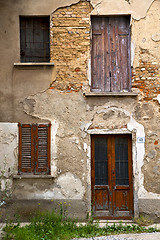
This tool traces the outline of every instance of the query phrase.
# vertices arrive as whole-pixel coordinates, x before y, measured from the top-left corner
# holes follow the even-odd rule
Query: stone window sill
[[[139,93],[133,92],[84,92],[84,96],[87,97],[136,97],[138,94]]]
[[[50,175],[41,175],[43,174],[37,175],[27,174],[24,174],[20,175],[13,175],[13,179],[51,179],[54,178]]]
[[[28,70],[32,70],[36,69],[34,70],[41,69],[52,69],[50,68],[54,67],[54,63],[47,62],[33,63],[29,63],[25,62],[27,63],[14,63],[14,67],[19,68],[17,69],[25,70],[30,69]]]

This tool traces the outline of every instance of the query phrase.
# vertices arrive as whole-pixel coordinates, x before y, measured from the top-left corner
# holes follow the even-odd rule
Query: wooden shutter
[[[130,18],[127,16],[118,16],[116,17],[92,17],[92,57],[91,61],[92,75],[92,83],[91,90],[98,92],[102,91],[109,92],[118,92],[124,90],[131,90],[131,80],[130,57]]]
[[[118,26],[118,51],[119,57],[118,55],[119,76],[117,76],[119,80],[120,84],[118,91],[125,90],[131,90],[131,64],[130,47],[131,49],[130,43],[131,45],[130,36],[130,19],[127,15],[126,17],[122,16],[120,17],[119,17],[117,22]]]
[[[43,173],[50,173],[50,130],[51,124],[19,124],[19,173],[30,173],[34,174]]]
[[[102,18],[94,18],[92,22],[93,23],[92,28],[92,90],[98,91],[102,91],[101,90],[103,86],[103,35],[103,31],[101,28],[102,22]]]
[[[37,143],[36,150],[37,148],[36,169],[36,173],[45,172],[45,173],[49,173],[50,171],[50,126],[52,125],[48,124],[50,125],[39,124],[37,127]]]
[[[19,124],[19,173],[22,172],[26,172],[31,173],[33,170],[33,162],[34,152],[33,139],[33,135],[32,126],[29,124]]]
[[[110,68],[109,45],[109,41],[108,37],[109,35],[109,30],[108,26],[109,18],[101,17],[96,17],[92,18],[92,67],[91,65],[92,71],[92,91],[100,92],[101,91],[110,91]]]

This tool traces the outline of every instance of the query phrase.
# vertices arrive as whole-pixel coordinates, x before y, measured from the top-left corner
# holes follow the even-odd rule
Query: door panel
[[[95,197],[96,207],[95,209],[96,211],[101,210],[109,210],[109,193],[108,189],[103,189],[103,191],[100,187],[97,189],[95,189]]]
[[[131,218],[133,214],[133,187],[132,178],[131,139],[131,135],[92,135],[92,167],[91,171],[92,175],[91,177],[92,187],[92,201],[93,211],[95,215],[100,218],[123,218]]]

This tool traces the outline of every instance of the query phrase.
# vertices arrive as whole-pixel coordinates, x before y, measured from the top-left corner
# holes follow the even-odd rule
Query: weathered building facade
[[[38,209],[52,209],[56,203],[66,202],[70,213],[75,217],[83,219],[93,210],[94,215],[103,219],[129,219],[142,213],[148,215],[156,220],[160,218],[160,104],[160,68],[159,64],[160,40],[160,0],[85,0],[77,1],[71,0],[59,1],[51,0],[31,1],[6,1],[0,0],[0,49],[1,53],[0,106],[0,135],[1,143],[0,147],[1,165],[1,189],[10,188],[12,195],[7,206],[2,209],[2,213],[13,215],[11,209],[16,213],[25,216]]]

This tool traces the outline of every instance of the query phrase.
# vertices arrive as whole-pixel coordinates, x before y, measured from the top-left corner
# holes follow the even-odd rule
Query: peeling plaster
[[[84,151],[87,152],[87,145],[84,141]]]
[[[60,5],[58,0],[57,3],[58,3],[56,7],[55,6],[53,11],[52,9],[51,15],[59,9],[61,8],[68,7],[69,7],[78,3],[80,0],[65,0],[63,4],[60,2],[61,3]]]
[[[82,123],[80,127],[81,131],[87,131],[87,129],[91,126],[92,122],[88,122],[90,123]]]
[[[160,33],[157,33],[152,35],[152,40],[156,42],[160,41]]]
[[[151,192],[147,192],[144,187],[144,175],[142,172],[142,168],[144,164],[145,147],[145,143],[137,143],[137,139],[136,141],[136,151],[132,151],[137,154],[136,155],[133,159],[133,166],[135,181],[135,190],[138,186],[138,198],[141,199],[160,199],[160,194],[156,194]],[[134,130],[136,131],[136,139],[139,137],[143,137],[145,138],[144,126],[135,121],[132,117],[131,119],[127,126],[128,128],[131,132]]]
[[[91,14],[94,15],[108,15],[131,14],[132,18],[136,19],[134,20],[139,20],[145,17],[151,5],[155,0],[140,0],[142,1],[136,0],[129,1],[123,0],[116,0],[118,1],[112,0],[92,0],[91,2],[94,8],[94,9]],[[137,7],[138,5],[138,9]]]
[[[51,175],[54,177],[56,177],[58,173],[57,167],[56,166],[57,152],[56,137],[57,132],[59,125],[59,123],[55,120],[53,121],[51,121]]]
[[[17,185],[14,191],[14,198],[19,199],[49,199],[75,199],[79,200],[83,199],[84,193],[85,193],[85,189],[80,179],[76,176],[70,172],[69,172],[62,174],[53,182],[49,184],[46,182],[33,182],[35,183],[29,182],[31,183],[21,181],[17,183]]]
[[[52,190],[45,190],[42,194],[42,192],[35,191],[35,199],[42,199],[42,198],[47,200],[50,199],[66,199],[66,198],[61,192],[59,188],[54,187]]]
[[[10,168],[12,174],[14,170],[14,173],[17,172],[16,165],[17,167],[18,157],[17,153],[18,143],[18,123],[0,123],[0,156],[1,160],[0,165],[1,169],[8,169]]]
[[[157,100],[160,105],[160,94],[158,94],[156,98],[153,99],[156,100]]]
[[[135,55],[136,46],[136,42],[134,41],[132,41],[131,44],[131,66],[133,66]]]
[[[60,175],[56,181],[57,184],[60,188],[63,195],[68,199],[82,199],[85,191],[84,185],[83,187],[81,180],[76,176],[69,172],[61,175]]]

